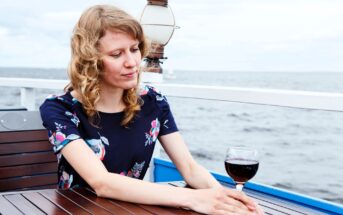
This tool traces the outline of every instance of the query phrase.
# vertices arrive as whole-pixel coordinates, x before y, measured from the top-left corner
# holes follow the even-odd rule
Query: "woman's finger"
[[[252,212],[248,210],[245,206],[243,208],[237,207],[234,205],[230,205],[223,203],[225,204],[220,205],[220,207],[218,207],[216,212],[218,212],[218,214],[222,214],[220,212],[224,212],[223,214],[227,214],[244,215],[251,215],[252,213]]]
[[[229,205],[232,205],[238,208],[245,209],[247,211],[249,210],[247,206],[243,203],[240,201],[230,197],[228,197],[225,199],[225,203]]]
[[[251,210],[256,210],[256,204],[252,199],[247,196],[242,192],[234,190],[226,189],[226,191],[227,195],[235,199],[240,201],[244,204]]]

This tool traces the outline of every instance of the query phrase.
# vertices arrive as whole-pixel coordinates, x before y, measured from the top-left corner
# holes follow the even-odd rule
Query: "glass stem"
[[[241,183],[237,183],[236,186],[236,190],[241,191],[242,191],[243,187],[243,184]]]

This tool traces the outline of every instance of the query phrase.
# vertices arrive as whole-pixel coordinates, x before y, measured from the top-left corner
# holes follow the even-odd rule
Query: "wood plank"
[[[307,214],[311,214],[324,215],[325,213],[320,212],[304,206],[285,200],[258,192],[248,189],[245,188],[243,191],[249,196],[255,200],[265,211],[266,212],[273,214],[290,214],[294,215],[301,214],[299,215]],[[233,186],[224,182],[221,182],[222,185],[228,187],[232,188]]]
[[[11,178],[9,179],[0,179],[0,192],[5,191],[23,188],[27,188],[37,186],[39,186],[57,184],[58,180],[56,176],[56,174],[43,174],[45,175],[28,176]]]
[[[262,208],[265,212],[268,212],[272,214],[287,214],[302,215],[307,213],[301,213],[303,212],[291,210],[288,208],[283,207],[278,204],[272,203],[262,199],[256,198],[248,194],[247,195],[255,200]]]
[[[317,211],[285,200],[282,200],[278,198],[273,198],[273,197],[269,195],[265,195],[248,189],[244,189],[244,192],[249,196],[255,200],[262,208],[265,212],[267,214],[277,214],[275,215],[284,214],[300,215],[309,214],[324,214]],[[185,187],[186,183],[183,181],[175,181],[171,182],[166,182],[162,184],[167,184],[172,186]],[[229,188],[233,188],[233,186],[232,185],[227,183],[221,182],[222,185]]]
[[[104,198],[100,198],[96,196],[96,194],[91,191],[87,189],[81,188],[75,188],[77,189],[73,189],[73,191],[80,195],[81,195],[91,201],[108,210],[109,211],[115,211],[115,214],[121,215],[130,214],[135,214],[135,213],[131,211],[116,204],[114,204],[108,199]],[[149,214],[151,213],[146,213]]]
[[[265,214],[280,215],[290,215],[290,213],[284,212],[277,210],[274,209],[274,208],[259,204],[260,208],[261,207]],[[296,212],[295,214],[297,214]]]
[[[26,192],[22,194],[23,196],[37,207],[45,213],[48,214],[59,215],[63,215],[68,214],[67,212],[63,210],[58,206],[54,204],[38,192]]]
[[[0,167],[11,166],[27,164],[43,163],[50,162],[57,162],[57,158],[55,154],[52,152],[41,152],[37,153],[25,153],[13,155],[10,155],[0,156]]]
[[[311,209],[307,207],[285,200],[258,192],[248,189],[244,188],[244,192],[250,197],[254,199],[257,203],[259,203],[262,208],[269,213],[276,214],[291,214],[298,215],[311,214],[315,214],[319,215],[324,214],[316,210]],[[230,184],[223,182],[221,182],[222,185],[226,187],[232,188],[233,186]]]
[[[131,213],[139,215],[150,215],[155,213],[152,213],[139,206],[138,205],[138,204],[131,203],[117,200],[112,200],[111,198],[110,202],[113,204],[117,205],[130,211]]]
[[[9,192],[18,191],[28,191],[35,190],[50,189],[56,189],[58,185],[59,184],[53,184],[51,185],[47,185],[37,186],[25,188],[22,188],[15,190]]]
[[[311,214],[324,215],[325,213],[306,207],[302,205],[298,204],[285,200],[268,195],[249,190],[246,190],[247,195],[252,197],[253,198],[260,204],[264,207],[273,208],[273,210],[277,211],[281,211],[288,214],[295,214],[293,215],[299,214],[303,215],[304,214]]]
[[[36,164],[6,167],[0,167],[0,179],[13,177],[22,176],[34,175],[38,174],[51,173],[55,173],[57,178],[57,170],[58,166],[57,162],[51,162],[49,163]]]
[[[43,215],[45,214],[29,201],[19,194],[7,194],[9,195],[4,195],[5,198],[13,204],[21,211],[26,215]]]
[[[28,141],[47,140],[48,138],[48,134],[47,130],[43,129],[41,130],[35,130],[27,131],[29,130],[21,131],[12,131],[0,132],[0,143],[22,142]]]
[[[200,214],[195,212],[186,210],[169,207],[165,207],[155,206],[149,205],[137,204],[135,205],[139,207],[150,213],[146,214],[163,214],[167,215],[176,214]],[[99,203],[96,201],[101,200],[99,204],[105,203],[101,206],[104,206],[106,209],[109,205],[110,201],[102,198],[97,198],[97,196],[92,192],[88,190],[81,188],[72,189],[75,190],[73,191],[80,194],[86,198],[90,199],[93,201]],[[123,202],[119,201],[111,200],[113,202],[114,202],[119,205],[123,205]],[[139,210],[139,214],[146,213],[144,212],[138,209]],[[128,214],[135,214],[137,213],[131,212]],[[119,212],[114,210],[110,212]],[[126,209],[124,210],[128,211],[130,210]],[[119,207],[121,206],[117,206],[115,207]],[[122,213],[123,212],[119,213],[122,214]]]
[[[72,201],[86,209],[88,211],[94,214],[99,215],[111,215],[112,213],[95,203],[90,200],[89,200],[74,192],[71,192],[67,190],[58,190],[57,192],[61,194]]]
[[[53,147],[51,143],[47,140],[48,138],[47,136],[46,139],[41,141],[27,142],[23,142],[9,143],[3,144],[5,143],[0,144],[0,155],[7,154],[11,154],[28,152],[45,151],[52,151]]]
[[[62,208],[66,211],[71,214],[86,215],[92,214],[91,213],[81,206],[70,200],[64,196],[60,194],[54,190],[41,190],[43,191],[39,191],[39,193]]]
[[[6,199],[2,196],[0,196],[0,214],[5,215],[23,215],[23,213],[22,213]]]
[[[199,213],[189,210],[180,209],[176,208],[168,207],[157,206],[147,205],[140,204],[139,207],[140,207],[152,213],[152,214],[167,215],[184,215],[182,214],[189,215],[199,215]]]
[[[171,181],[169,182],[160,182],[160,184],[162,184],[178,187],[187,187],[192,188],[190,187],[183,181]]]

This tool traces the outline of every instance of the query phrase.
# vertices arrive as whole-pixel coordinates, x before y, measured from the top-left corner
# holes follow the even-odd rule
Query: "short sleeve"
[[[172,133],[178,131],[178,129],[168,102],[166,97],[158,90],[155,88],[151,86],[145,86],[144,90],[142,92],[146,94],[153,99],[156,105],[159,110],[159,116],[158,116],[160,123],[160,127],[159,136],[161,136]]]
[[[81,138],[78,130],[79,122],[80,122],[76,114],[65,100],[63,97],[52,96],[52,97],[46,99],[44,103],[41,105],[40,110],[41,117],[43,122],[43,126],[48,130],[49,141],[53,144],[53,148],[55,153],[59,153],[62,148],[72,141]]]

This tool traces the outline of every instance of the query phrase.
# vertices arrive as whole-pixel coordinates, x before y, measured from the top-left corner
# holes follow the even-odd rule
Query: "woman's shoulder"
[[[148,85],[144,85],[140,90],[140,92],[139,93],[142,98],[149,97],[147,98],[154,99],[156,101],[161,101],[166,99],[164,95],[156,88],[154,86]]]
[[[71,107],[75,105],[78,101],[73,97],[71,96],[70,92],[67,92],[61,95],[51,95],[47,96],[45,100],[41,106],[41,109],[49,108],[54,107],[58,107],[62,108]]]
[[[143,108],[154,107],[160,110],[168,109],[169,107],[169,105],[167,99],[156,87],[150,85],[146,85],[142,87],[140,91],[140,95],[144,102],[143,107]]]

